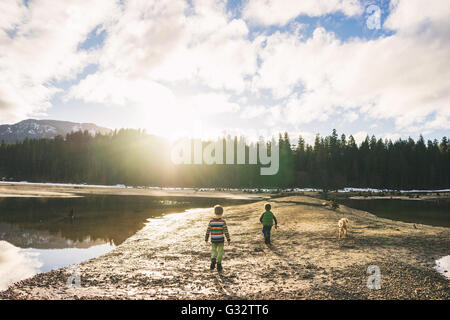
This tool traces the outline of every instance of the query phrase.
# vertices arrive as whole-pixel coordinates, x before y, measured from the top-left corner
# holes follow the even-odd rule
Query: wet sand
[[[379,218],[369,213],[342,206],[336,211],[322,205],[322,200],[301,196],[272,199],[273,211],[279,220],[280,228],[272,232],[272,246],[265,246],[261,233],[259,218],[264,202],[226,207],[225,214],[233,244],[225,249],[222,274],[209,270],[210,248],[204,241],[204,235],[211,213],[211,209],[204,209],[169,215],[153,220],[143,229],[109,253],[70,268],[64,268],[38,275],[10,286],[7,290],[0,293],[1,299],[446,299],[450,298],[450,282],[433,269],[436,259],[449,254],[450,242],[450,229],[400,222]],[[368,289],[366,283],[369,276],[366,272],[369,265],[377,265],[381,272],[381,290]],[[350,220],[349,234],[346,239],[337,240],[337,221],[344,216]],[[72,268],[77,268],[81,277],[81,288],[69,288],[66,284]]]
[[[10,183],[0,182],[0,197],[33,197],[60,198],[79,197],[85,195],[134,195],[143,196],[166,197],[190,197],[213,198],[222,198],[238,200],[260,200],[269,198],[271,194],[265,193],[247,193],[240,191],[222,191],[194,189],[184,189],[180,188],[166,189],[130,187],[103,186],[63,185],[39,184],[32,184]]]

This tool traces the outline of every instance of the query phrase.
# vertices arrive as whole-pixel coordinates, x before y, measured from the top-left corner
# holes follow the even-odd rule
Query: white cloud
[[[419,0],[391,0],[390,5],[391,13],[388,17],[383,26],[388,29],[399,31],[406,34],[414,34],[418,32],[437,32],[448,37],[450,33],[448,28],[450,12],[450,7],[447,0],[435,0],[431,2],[426,2]]]
[[[228,97],[224,95],[216,93],[207,93],[205,94],[199,94],[192,97],[187,98],[183,98],[180,102],[183,106],[183,107],[202,115],[222,113],[237,112],[240,108],[239,104],[229,101]]]
[[[175,97],[171,90],[164,86],[148,78],[122,77],[111,70],[105,70],[94,74],[90,74],[77,85],[73,86],[66,97],[66,99],[76,99],[83,100],[87,102],[107,104],[106,105],[150,107],[159,108],[171,108],[175,103]]]
[[[246,119],[250,119],[259,117],[264,115],[268,113],[269,111],[269,109],[267,107],[259,105],[260,106],[255,106],[251,105],[253,106],[246,106],[243,110],[240,115],[241,118]]]
[[[331,32],[319,27],[314,32],[312,37],[303,42],[293,35],[279,32],[267,37],[261,36],[261,42],[266,44],[260,48],[261,67],[253,81],[253,90],[270,90],[276,99],[287,98],[285,108],[285,121],[296,124],[330,120],[332,115],[336,115],[340,109],[352,109],[373,119],[395,119],[396,127],[400,130],[406,130],[416,124],[424,123],[430,115],[435,114],[438,119],[436,124],[445,125],[450,115],[450,38],[439,32],[432,30],[439,30],[443,21],[438,19],[435,25],[431,15],[421,32],[412,33],[402,29],[396,34],[368,41],[361,39],[355,39],[342,42]],[[410,28],[392,18],[390,24],[399,28]],[[418,6],[432,6],[437,12],[441,7],[419,2]],[[400,4],[396,10],[406,10],[406,6]],[[403,16],[395,10],[392,15]],[[297,94],[299,86],[302,91]],[[450,30],[449,22],[446,27]]]
[[[384,133],[382,139],[385,140],[390,140],[394,142],[395,141],[403,137],[402,136],[402,135],[398,133]]]
[[[186,2],[181,0],[171,1],[127,1],[122,10],[106,28],[107,36],[103,48],[97,52],[98,70],[95,74],[90,75],[71,88],[66,98],[103,104],[121,105],[136,114],[137,121],[132,124],[150,128],[155,132],[167,134],[169,124],[177,130],[192,130],[193,123],[213,114],[222,113],[234,113],[240,109],[240,105],[230,100],[230,92],[242,93],[251,81],[245,79],[256,72],[256,46],[247,39],[248,29],[244,20],[228,18],[223,1],[199,0],[193,1],[193,8],[189,11]],[[143,124],[142,118],[149,119]],[[138,115],[144,113],[143,117]]]
[[[93,1],[74,0],[57,2],[49,0],[30,1],[27,8],[22,1],[8,0],[0,2],[0,121],[14,121],[50,107],[49,99],[59,90],[52,85],[52,81],[73,79],[91,61],[91,53],[84,51],[77,51],[77,46],[84,41],[88,33],[95,27],[107,19],[112,4],[109,0]]]
[[[5,41],[8,37],[7,31],[11,32],[21,21],[25,17],[26,11],[26,7],[23,2],[24,1],[18,0],[13,0],[9,1],[0,1],[0,12],[1,16],[0,23],[0,41]]]
[[[97,71],[82,79],[65,92],[65,98],[107,105],[117,105],[136,113],[137,122],[130,125],[152,121],[152,126],[167,130],[167,120],[176,115],[183,120],[171,122],[176,127],[194,119],[193,114],[202,113],[206,116],[222,113],[234,114],[241,121],[259,119],[258,124],[283,129],[323,121],[345,120],[351,123],[360,117],[366,120],[394,119],[397,132],[445,130],[449,128],[450,108],[450,8],[444,1],[395,0],[391,2],[392,11],[382,26],[395,34],[371,40],[356,38],[344,41],[328,30],[317,26],[311,38],[305,38],[303,26],[291,21],[300,15],[318,16],[340,12],[347,16],[361,15],[362,9],[360,1],[333,0],[329,1],[298,1],[250,0],[244,3],[241,19],[226,12],[226,2],[217,0],[194,0],[189,3],[183,0],[131,0],[122,2],[75,0],[54,2],[50,0],[30,1],[27,8],[21,0],[0,1],[0,122],[19,120],[48,108],[52,97],[59,89],[56,81],[74,80],[89,63],[97,64]],[[90,32],[100,24],[106,35],[103,45],[91,50],[78,50]],[[283,31],[249,38],[249,28],[254,23],[266,26],[291,24]],[[249,121],[248,128],[256,125]]]
[[[450,127],[450,120],[448,116],[437,115],[433,120],[427,121],[424,125],[425,128],[434,130],[439,129],[448,130]]]
[[[243,10],[243,16],[247,19],[256,24],[265,25],[279,25],[283,26],[293,19],[300,15],[315,16],[320,16],[332,13],[341,12],[348,16],[354,16],[362,13],[362,7],[359,0],[285,0],[281,1],[277,0],[248,0]]]
[[[316,92],[312,91],[310,92],[305,92],[300,95],[299,94],[295,94],[290,97],[283,110],[285,116],[283,120],[292,124],[300,124],[309,123],[313,121],[327,121],[335,111],[332,104],[330,104],[327,96]]]
[[[355,111],[351,111],[346,113],[345,113],[344,117],[346,121],[351,122],[352,122],[356,121],[359,117],[358,113],[354,112]]]
[[[43,264],[37,259],[37,256],[30,253],[23,252],[21,249],[5,241],[0,241],[0,290],[5,290],[9,285],[13,283],[35,275]]]
[[[354,132],[353,136],[355,140],[356,143],[359,144],[363,141],[365,140],[368,135],[369,134],[365,131],[359,131],[355,133]]]
[[[254,73],[256,69],[256,49],[247,38],[248,28],[242,20],[228,19],[223,3],[210,0],[193,1],[194,11],[189,15],[184,15],[187,9],[185,1],[177,0],[175,1],[131,1],[126,3],[121,14],[117,16],[116,21],[107,28],[108,36],[103,48],[98,54],[99,68],[98,84],[103,82],[105,77],[113,76],[125,82],[136,79],[152,82],[166,83],[170,86],[179,82],[194,86],[202,85],[219,90],[231,90],[242,92],[246,86],[245,77]],[[81,87],[89,85],[93,88],[98,86],[92,82],[87,85],[83,79],[79,86]],[[121,90],[124,96],[130,96],[126,90]],[[107,86],[101,86],[101,90],[108,90]],[[79,91],[77,86],[71,92]]]

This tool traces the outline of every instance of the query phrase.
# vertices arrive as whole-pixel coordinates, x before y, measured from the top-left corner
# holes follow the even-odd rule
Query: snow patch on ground
[[[446,256],[445,256],[438,260],[436,260],[436,263],[435,270],[442,274],[443,276],[450,280],[450,255]]]
[[[322,192],[322,189],[314,188],[288,188],[284,189],[278,188],[206,188],[197,187],[199,188],[187,187],[171,187],[149,186],[127,186],[123,184],[109,185],[92,185],[84,183],[80,184],[66,183],[45,183],[47,182],[36,183],[24,181],[17,182],[13,181],[7,181],[7,177],[3,177],[0,182],[0,184],[10,184],[33,185],[63,186],[72,187],[87,187],[110,188],[132,188],[156,190],[170,190],[168,191],[193,190],[204,192],[223,191],[234,192],[265,193],[290,192]],[[366,188],[360,188],[346,187],[337,191],[341,193],[354,192],[370,192],[374,193],[393,192],[398,190]],[[441,193],[450,192],[450,189],[442,189],[438,190],[399,190],[400,193]]]
[[[346,187],[348,188],[339,189],[338,192],[344,192],[342,193],[351,192],[371,192],[376,193],[389,192],[393,192],[398,190],[387,189],[383,189],[365,188],[358,188]],[[450,192],[450,189],[430,190],[422,190],[414,189],[412,190],[399,190],[400,193],[426,193],[445,192]]]

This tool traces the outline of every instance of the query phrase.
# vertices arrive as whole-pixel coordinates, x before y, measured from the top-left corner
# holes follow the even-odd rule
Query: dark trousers
[[[270,235],[272,226],[263,226],[262,231],[263,234],[264,236],[266,244],[268,242],[270,242]]]

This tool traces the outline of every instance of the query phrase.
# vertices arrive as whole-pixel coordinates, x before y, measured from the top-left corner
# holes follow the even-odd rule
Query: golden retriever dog
[[[341,218],[338,223],[339,231],[338,239],[340,239],[342,235],[343,236],[347,237],[347,227],[349,223],[349,220],[346,218]]]

